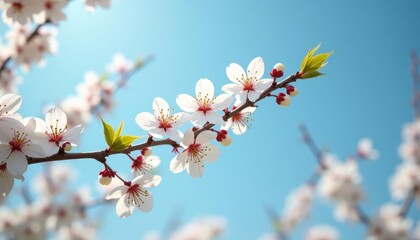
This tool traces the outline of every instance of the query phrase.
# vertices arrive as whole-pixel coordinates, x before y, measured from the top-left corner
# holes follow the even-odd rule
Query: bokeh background
[[[164,230],[175,214],[182,223],[202,215],[222,215],[228,220],[228,232],[223,239],[255,239],[262,234],[275,231],[265,211],[267,205],[280,212],[289,193],[308,179],[316,165],[314,157],[302,142],[298,128],[300,123],[305,123],[319,145],[344,159],[355,153],[357,141],[364,137],[370,137],[381,154],[379,161],[362,163],[360,167],[367,196],[361,207],[371,216],[381,205],[390,201],[389,180],[400,160],[397,150],[400,143],[402,126],[412,119],[411,106],[410,49],[420,50],[420,2],[416,0],[364,1],[305,0],[285,1],[195,0],[115,1],[110,9],[88,14],[79,1],[70,2],[66,10],[67,20],[59,25],[59,53],[48,58],[46,68],[36,67],[23,76],[25,82],[18,88],[24,99],[20,114],[41,116],[43,106],[62,100],[75,92],[75,85],[83,80],[84,73],[90,69],[101,73],[117,51],[132,59],[152,55],[156,58],[131,79],[127,87],[116,93],[117,105],[112,114],[102,116],[115,126],[122,120],[126,121],[124,133],[146,135],[133,121],[138,112],[151,111],[153,97],[163,97],[178,111],[174,98],[181,93],[193,94],[196,80],[205,77],[213,81],[219,94],[223,85],[229,82],[224,70],[230,63],[235,62],[245,67],[254,57],[261,56],[266,64],[266,77],[274,63],[281,62],[286,66],[286,75],[295,73],[308,49],[322,43],[321,52],[335,50],[324,70],[325,76],[293,84],[300,92],[288,108],[279,107],[272,98],[263,101],[253,116],[252,127],[244,136],[234,136],[232,145],[222,149],[222,156],[213,164],[206,165],[204,177],[194,180],[185,172],[175,175],[169,171],[169,163],[173,156],[170,146],[155,148],[153,152],[163,160],[157,171],[163,178],[161,185],[153,190],[154,210],[149,213],[136,212],[129,219],[119,219],[114,212],[114,205],[93,209],[89,214],[102,216],[99,239],[140,239],[151,230]],[[363,239],[365,227],[359,224],[351,225],[335,221],[332,205],[317,198],[311,217],[297,228],[291,239],[303,239],[306,229],[316,224],[329,224],[338,229],[343,240]],[[80,160],[66,163],[78,169],[79,175],[75,185],[87,184],[96,190],[98,173],[103,167],[93,160]],[[106,146],[102,136],[102,125],[95,119],[86,129],[78,151],[103,150]],[[109,159],[110,165],[129,176],[129,160],[120,156]],[[31,166],[26,176],[26,182],[30,183],[33,176],[42,170],[41,166]],[[409,213],[410,217],[419,220],[419,208],[414,206]],[[7,27],[1,26],[2,34]]]

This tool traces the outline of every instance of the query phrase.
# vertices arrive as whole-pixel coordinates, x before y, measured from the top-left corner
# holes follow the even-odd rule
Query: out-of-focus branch
[[[30,41],[38,35],[41,28],[46,25],[50,23],[52,21],[48,20],[43,23],[36,26],[34,30],[32,31],[30,35],[28,35],[25,41],[25,44],[29,43]],[[7,64],[12,60],[12,56],[8,56],[3,62],[0,67],[0,74],[7,68]]]
[[[321,172],[318,173],[322,175],[322,172],[323,171],[329,169],[324,161],[322,151],[318,148],[315,142],[304,124],[303,124],[299,126],[302,133],[304,141],[310,149],[316,158],[320,167],[322,171]],[[370,221],[368,217],[359,206],[355,206],[355,209],[357,214],[360,221],[361,222],[366,225],[369,225],[369,221]],[[312,179],[314,177],[311,177],[312,183],[317,181]]]
[[[400,216],[404,218],[407,214],[413,202],[418,191],[420,191],[420,187],[419,186],[415,186],[408,192],[407,196],[404,201],[401,207]]]
[[[420,111],[419,107],[420,97],[420,93],[419,89],[420,85],[420,76],[418,70],[420,64],[420,60],[417,55],[415,51],[416,50],[411,50],[410,54],[411,56],[411,64],[410,69],[413,81],[413,87],[412,105],[414,118],[420,118]]]
[[[42,158],[38,158],[28,157],[28,164],[33,164],[38,163],[58,161],[66,160],[85,159],[94,159],[102,163],[106,162],[106,157],[110,155],[120,154],[124,154],[129,153],[136,150],[140,150],[149,147],[164,145],[169,145],[175,148],[181,147],[178,143],[174,141],[169,139],[159,140],[154,140],[149,138],[146,142],[136,145],[130,147],[122,151],[113,151],[103,150],[94,152],[76,153],[72,153],[60,152],[51,156]],[[278,83],[274,83],[271,87],[264,91],[261,95],[255,102],[247,101],[242,105],[233,111],[231,112],[227,112],[223,118],[226,121],[234,116],[247,107],[252,106],[257,102],[261,100],[270,95],[270,93],[280,88],[287,87],[289,83],[294,82],[298,79],[296,75],[291,75],[282,81]],[[196,137],[201,131],[208,130],[215,126],[214,124],[206,123],[203,127],[195,131]]]

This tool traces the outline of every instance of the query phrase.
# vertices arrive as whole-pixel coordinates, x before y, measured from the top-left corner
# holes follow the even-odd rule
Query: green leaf
[[[140,138],[141,137],[136,136],[126,135],[124,136],[120,136],[116,138],[113,144],[110,148],[110,150],[117,151],[122,151],[129,147],[134,141]]]
[[[105,139],[109,147],[111,147],[113,145],[115,137],[115,132],[112,126],[107,123],[101,118],[101,119],[103,126]]]
[[[318,70],[324,66],[326,61],[333,52],[332,50],[331,52],[318,54],[315,56],[314,56],[309,60],[305,69],[305,71],[314,71]]]
[[[122,121],[119,126],[115,134],[115,138],[117,138],[121,136],[122,131],[124,123],[123,121]]]
[[[307,55],[306,55],[302,61],[300,69],[300,72],[305,72],[308,61],[310,61],[310,60],[315,52],[320,48],[321,44],[319,44],[313,49],[308,51]]]
[[[305,79],[312,78],[322,75],[323,75],[323,74],[317,71],[307,71],[309,72],[305,72],[301,77],[301,79]]]

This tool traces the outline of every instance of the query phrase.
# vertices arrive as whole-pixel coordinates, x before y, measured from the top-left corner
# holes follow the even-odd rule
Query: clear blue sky
[[[185,173],[175,175],[169,172],[169,163],[173,156],[168,146],[155,149],[163,161],[158,171],[164,177],[161,186],[151,190],[155,199],[153,212],[146,214],[138,211],[130,218],[121,221],[114,213],[114,206],[107,212],[99,239],[140,239],[148,230],[162,230],[178,208],[182,222],[201,215],[224,215],[230,224],[226,239],[254,239],[264,232],[273,231],[263,207],[269,205],[279,211],[283,208],[285,196],[292,190],[306,181],[315,165],[314,157],[300,141],[299,124],[305,122],[320,146],[327,147],[342,158],[352,154],[359,139],[370,136],[382,155],[379,161],[365,163],[360,166],[368,199],[361,206],[369,214],[374,214],[378,206],[390,200],[389,179],[400,160],[397,154],[403,124],[411,120],[410,98],[411,86],[409,49],[420,49],[420,2],[416,0],[396,1],[336,1],[332,0],[258,1],[222,0],[208,1],[164,0],[142,1],[113,1],[110,10],[101,10],[93,14],[86,13],[79,2],[72,2],[66,9],[68,20],[59,25],[59,54],[47,59],[48,63],[45,69],[36,68],[24,77],[25,81],[20,90],[24,100],[21,110],[22,115],[38,115],[42,104],[57,101],[74,92],[74,85],[82,81],[84,72],[90,70],[101,72],[117,51],[131,58],[150,55],[157,57],[152,63],[130,80],[128,88],[117,93],[118,105],[113,114],[104,117],[114,125],[124,119],[126,124],[125,132],[140,135],[146,134],[135,123],[134,118],[139,112],[151,111],[153,97],[163,97],[175,108],[175,97],[181,93],[193,94],[196,81],[204,77],[212,79],[219,94],[222,86],[229,81],[225,73],[225,67],[234,61],[246,67],[250,60],[261,55],[269,70],[277,61],[286,65],[286,75],[296,72],[306,51],[322,42],[321,51],[335,51],[324,71],[328,75],[294,84],[300,92],[289,108],[279,108],[272,99],[262,102],[253,116],[252,128],[243,136],[233,138],[233,145],[222,149],[222,155],[216,163],[206,165],[205,177],[193,179]],[[302,239],[305,229],[315,224],[330,224],[338,228],[344,240],[362,239],[364,226],[337,223],[334,219],[332,205],[317,199],[316,209],[308,220],[300,226],[291,239]],[[100,121],[95,121],[86,129],[80,151],[104,149]],[[80,170],[80,183],[88,183],[95,187],[100,165],[92,160],[71,163]],[[128,159],[118,157],[110,159],[110,163],[121,172],[129,173]],[[412,217],[419,220],[419,209],[414,207],[409,211]],[[26,181],[41,168],[31,166]]]

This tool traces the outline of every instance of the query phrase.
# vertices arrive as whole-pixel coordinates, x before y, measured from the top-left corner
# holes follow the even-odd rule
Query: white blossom
[[[174,173],[179,173],[186,169],[189,174],[194,178],[201,177],[204,172],[204,161],[209,162],[214,162],[220,155],[220,150],[213,145],[209,143],[207,143],[216,138],[216,134],[208,130],[201,132],[196,138],[192,129],[188,129],[185,134],[183,139],[181,145],[184,149],[181,153],[173,158],[170,163],[170,170]]]
[[[187,94],[182,94],[178,95],[176,101],[178,105],[183,111],[187,112],[191,112],[191,120],[193,124],[201,126],[208,122],[215,124],[223,124],[224,121],[221,115],[216,112],[222,110],[226,108],[230,105],[232,101],[232,97],[227,94],[222,94],[218,96],[214,97],[214,86],[212,82],[205,78],[199,80],[196,85],[195,91],[196,93],[196,97],[193,97]]]

